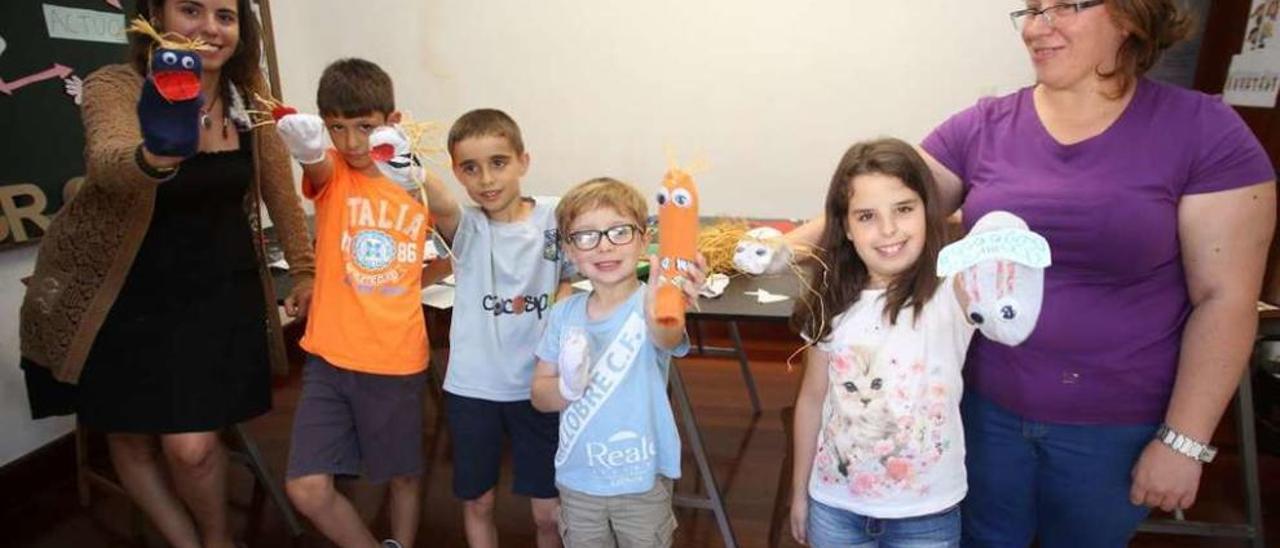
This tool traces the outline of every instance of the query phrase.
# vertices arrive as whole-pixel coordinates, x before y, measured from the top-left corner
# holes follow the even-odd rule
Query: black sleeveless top
[[[146,234],[120,292],[97,335],[76,388],[56,382],[43,367],[24,367],[34,415],[76,412],[89,428],[105,432],[169,433],[219,430],[270,410],[270,370],[267,346],[265,299],[258,271],[253,232],[243,207],[254,174],[248,134],[241,134],[239,150],[198,154],[183,162],[176,176],[158,185],[154,214]]]

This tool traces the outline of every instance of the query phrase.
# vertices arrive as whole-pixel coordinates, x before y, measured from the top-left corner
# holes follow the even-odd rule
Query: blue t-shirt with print
[[[443,389],[453,394],[498,402],[529,400],[535,361],[534,352],[553,303],[559,282],[571,275],[572,266],[564,257],[558,242],[555,214],[558,198],[536,197],[528,218],[511,223],[491,221],[479,207],[464,206],[452,247],[456,287],[450,334],[450,355]]]
[[[547,326],[537,350],[538,359],[559,366],[562,346],[573,338],[587,339],[585,358],[593,363],[591,380],[583,396],[561,412],[558,450],[555,459],[557,483],[573,490],[596,496],[610,496],[648,492],[659,474],[673,479],[680,478],[680,442],[666,390],[671,357],[686,355],[689,346],[687,339],[672,350],[660,349],[650,338],[644,315],[645,284],[642,284],[629,299],[606,318],[591,321],[587,316],[588,293],[576,294],[553,307]]]

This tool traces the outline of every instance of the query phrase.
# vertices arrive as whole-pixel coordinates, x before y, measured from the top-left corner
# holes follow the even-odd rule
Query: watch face
[[[1201,452],[1198,459],[1205,463],[1210,463],[1215,457],[1218,449],[1211,447],[1205,447]]]

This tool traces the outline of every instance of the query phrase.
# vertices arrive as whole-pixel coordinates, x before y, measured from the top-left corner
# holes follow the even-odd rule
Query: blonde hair
[[[633,219],[638,227],[645,230],[648,211],[646,200],[634,186],[609,177],[598,177],[579,184],[568,191],[561,199],[556,209],[557,227],[561,238],[567,238],[570,227],[577,218],[586,212],[608,207],[626,217]]]

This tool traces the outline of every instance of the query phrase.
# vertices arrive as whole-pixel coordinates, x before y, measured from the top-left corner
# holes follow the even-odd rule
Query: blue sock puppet
[[[146,149],[156,155],[186,158],[196,154],[199,142],[199,121],[203,100],[201,93],[202,62],[197,52],[202,46],[198,41],[185,43],[168,37],[161,37],[147,24],[145,30],[138,30],[139,21],[131,30],[152,36],[158,46],[152,54],[147,75],[137,106],[137,113]]]

